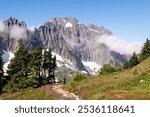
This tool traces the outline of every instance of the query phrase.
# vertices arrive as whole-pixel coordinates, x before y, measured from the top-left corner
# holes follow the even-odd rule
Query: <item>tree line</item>
[[[57,66],[56,61],[56,56],[53,57],[52,54],[51,49],[44,50],[43,51],[41,47],[37,47],[35,50],[31,51],[29,51],[25,45],[21,44],[14,54],[14,58],[12,58],[9,65],[8,64],[7,76],[4,77],[3,66],[2,58],[0,56],[0,93],[5,92],[15,92],[21,90],[19,89],[24,89],[30,87],[36,88],[46,84],[51,84],[55,82],[55,70]]]
[[[128,69],[132,68],[140,63],[150,57],[150,41],[147,37],[146,41],[143,46],[140,53],[138,55],[135,51],[133,54],[130,59],[130,60],[127,61],[121,66],[114,67],[108,64],[103,65],[103,66],[100,71],[100,74],[104,74],[109,73],[120,71],[123,69]]]

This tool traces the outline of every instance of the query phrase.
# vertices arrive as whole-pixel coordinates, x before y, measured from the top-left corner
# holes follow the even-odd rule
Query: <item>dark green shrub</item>
[[[105,74],[115,72],[118,70],[114,69],[116,68],[107,64],[104,64],[102,68],[100,70],[100,74]]]
[[[77,82],[81,81],[87,78],[84,74],[78,73],[77,73],[73,76],[73,80]]]

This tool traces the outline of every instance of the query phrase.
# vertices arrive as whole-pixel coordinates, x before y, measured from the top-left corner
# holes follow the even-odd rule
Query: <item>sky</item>
[[[13,17],[26,22],[29,27],[34,26],[38,26],[42,24],[43,24],[49,20],[54,17],[74,17],[78,19],[79,23],[90,24],[90,23],[94,24],[98,26],[103,26],[108,29],[116,36],[121,39],[132,42],[144,42],[148,36],[149,38],[150,36],[150,0],[0,0],[0,21],[2,21],[8,19],[9,17]]]

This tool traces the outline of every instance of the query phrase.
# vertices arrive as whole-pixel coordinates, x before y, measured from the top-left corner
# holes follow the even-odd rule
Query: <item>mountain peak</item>
[[[111,51],[107,46],[102,44],[98,42],[98,38],[102,36],[107,39],[106,37],[111,35],[112,33],[108,30],[103,27],[99,27],[95,25],[91,24],[88,25],[84,24],[79,24],[77,19],[73,17],[69,18],[56,18],[58,17],[53,18],[47,22],[43,25],[40,26],[35,30],[31,32],[25,29],[26,25],[23,21],[20,22],[15,18],[10,17],[9,19],[3,22],[8,28],[9,26],[8,31],[6,31],[0,35],[0,46],[0,51],[7,50],[5,51],[11,52],[15,52],[15,51],[19,45],[20,40],[31,50],[39,46],[41,46],[46,49],[50,47],[54,53],[55,53],[64,58],[63,65],[61,60],[58,64],[62,65],[60,69],[63,70],[65,66],[70,69],[74,68],[75,71],[83,71],[91,74],[95,74],[97,69],[99,69],[98,65],[101,66],[101,65],[110,63],[112,60],[111,64],[114,65],[119,65],[124,62],[124,58],[119,54],[117,54]],[[93,67],[93,66],[97,66],[98,67]]]
[[[77,19],[73,17],[67,18],[60,18],[54,17],[56,18],[52,18],[49,22],[51,22],[57,24],[61,24],[67,27],[72,27],[78,24],[78,20]]]
[[[23,21],[19,22],[18,19],[10,17],[10,18],[2,22],[7,26],[10,27],[14,25],[22,27],[26,27],[25,28],[27,27],[25,22]]]

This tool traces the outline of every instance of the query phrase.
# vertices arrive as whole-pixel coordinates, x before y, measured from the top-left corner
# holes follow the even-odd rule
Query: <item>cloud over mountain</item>
[[[10,38],[19,39],[26,39],[27,37],[27,33],[25,28],[17,26],[15,26],[15,25],[11,27],[10,34]]]
[[[131,53],[135,52],[139,53],[142,47],[143,43],[141,42],[131,42],[123,40],[122,40],[118,38],[113,35],[107,36],[109,35],[103,35],[99,37],[98,40],[99,43],[102,43],[106,45],[112,50],[119,52],[122,54],[133,54]]]
[[[6,29],[6,28],[5,24],[0,21],[0,32],[4,32]]]

